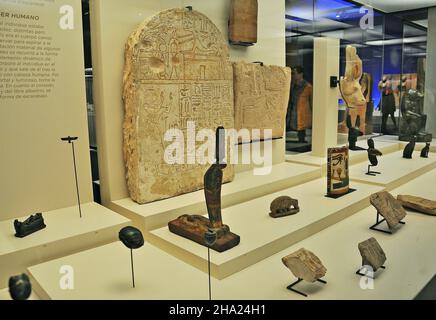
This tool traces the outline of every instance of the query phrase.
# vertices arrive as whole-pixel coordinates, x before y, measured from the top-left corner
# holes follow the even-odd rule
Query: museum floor
[[[247,173],[238,173],[234,182],[223,186],[223,221],[242,237],[240,245],[223,253],[211,252],[212,299],[398,299],[413,299],[436,274],[436,255],[432,253],[434,249],[436,218],[409,211],[404,224],[391,235],[369,230],[376,218],[376,212],[369,202],[369,195],[386,189],[394,195],[408,194],[436,200],[434,185],[436,177],[436,153],[431,153],[428,159],[419,158],[418,147],[412,160],[403,159],[401,155],[404,144],[391,137],[376,137],[376,145],[384,154],[377,169],[383,174],[376,177],[366,176],[367,162],[366,151],[350,152],[350,186],[358,190],[337,200],[324,197],[326,187],[325,176],[326,160],[306,154],[287,156],[287,162],[274,167],[271,175],[259,179]],[[134,252],[136,289],[131,288],[130,252],[118,241],[91,248],[77,248],[75,253],[65,256],[58,243],[59,258],[26,268],[34,289],[32,299],[208,299],[207,249],[169,232],[165,222],[181,213],[205,213],[201,191],[141,206],[140,210],[131,202],[122,199],[118,204],[142,230],[148,243]],[[302,247],[314,252],[327,268],[326,285],[299,283],[299,289],[309,294],[308,298],[300,296],[285,289],[295,279],[281,261],[282,257]],[[361,263],[357,243],[375,236],[387,255],[386,269],[376,273],[372,289],[362,288],[362,277],[355,274]],[[65,221],[53,219],[47,214],[52,228],[36,234],[26,248],[14,247],[13,238],[0,239],[0,256],[17,260],[24,251],[52,245],[49,232]],[[299,200],[301,210],[297,215],[273,220],[268,215],[270,202],[279,195],[288,195]],[[111,217],[106,226],[66,235],[64,239],[55,239],[67,244],[94,233],[117,233],[119,226],[127,224],[124,218]],[[62,290],[59,285],[61,266],[71,266],[74,270],[74,290]],[[9,299],[8,293],[6,288],[0,292],[0,299]],[[7,228],[5,223],[0,228]]]

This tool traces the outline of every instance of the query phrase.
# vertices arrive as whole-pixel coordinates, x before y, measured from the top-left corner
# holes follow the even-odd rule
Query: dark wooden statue
[[[429,153],[430,149],[430,144],[431,143],[427,142],[425,147],[422,149],[420,157],[421,156],[423,158],[428,158]]]
[[[367,148],[369,162],[367,175],[375,176],[377,174],[381,174],[380,172],[372,171],[371,172],[371,167],[374,167],[378,165],[378,156],[382,156],[382,152],[375,148],[375,144],[373,139],[368,139],[367,144],[368,142],[368,150]]]
[[[416,143],[416,138],[415,136],[411,136],[410,141],[406,146],[403,152],[403,158],[412,159],[412,158]]]
[[[174,233],[194,241],[202,245],[207,246],[219,252],[222,252],[232,248],[239,244],[240,240],[239,236],[231,232],[229,227],[223,224],[221,213],[221,188],[223,177],[223,169],[227,166],[224,161],[225,151],[225,129],[221,127],[217,129],[216,140],[216,162],[206,172],[204,178],[204,190],[208,214],[208,218],[197,215],[184,215],[168,223],[169,230]],[[208,234],[216,234],[216,241],[213,242],[209,241]]]
[[[401,111],[400,130],[399,141],[410,141],[411,136],[415,136],[415,142],[430,142],[432,139],[432,134],[425,132],[427,117],[423,112],[424,106],[424,95],[416,90],[411,89],[404,94],[401,103]]]
[[[23,238],[46,227],[43,217],[41,213],[37,213],[34,215],[32,215],[27,219],[23,222],[21,222],[17,220],[14,221],[14,226],[16,233],[15,232],[15,237]]]
[[[356,146],[357,138],[363,135],[363,132],[360,131],[360,116],[357,116],[355,124],[355,126],[352,125],[351,117],[349,114],[347,117],[347,126],[349,131],[348,134],[349,150],[357,151],[361,151],[366,149]]]

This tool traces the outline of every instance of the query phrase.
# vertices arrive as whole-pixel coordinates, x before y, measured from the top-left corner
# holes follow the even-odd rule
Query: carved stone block
[[[291,69],[287,67],[269,66],[253,63],[237,62],[233,64],[234,78],[235,112],[235,129],[239,130],[245,128],[251,132],[252,129],[261,129],[261,134],[260,139],[263,139],[263,129],[272,129],[272,138],[278,138],[283,137],[287,109],[289,100],[291,76]]]
[[[257,29],[258,7],[258,0],[231,0],[230,4],[229,27],[229,42],[234,45],[251,46],[257,42]]]
[[[123,96],[125,108],[124,131],[124,156],[127,170],[126,174],[128,190],[132,199],[139,203],[145,203],[194,191],[203,188],[203,177],[210,164],[200,165],[195,158],[195,150],[207,141],[194,142],[194,154],[186,142],[189,130],[189,124],[195,123],[195,133],[202,129],[211,129],[212,134],[218,126],[234,128],[233,73],[227,46],[221,33],[211,20],[199,12],[176,8],[161,12],[142,23],[130,36],[125,49],[124,92]],[[179,129],[183,134],[182,163],[168,164],[165,160],[165,152],[168,146],[174,144],[175,139],[166,142],[165,135],[168,129]],[[233,166],[229,165],[224,171],[224,182],[232,181],[234,174]]]
[[[436,201],[434,201],[426,199],[419,197],[407,195],[399,195],[398,194],[397,199],[401,204],[404,207],[408,208],[427,214],[436,216]]]
[[[383,250],[375,238],[371,238],[367,240],[358,244],[358,248],[360,253],[362,257],[362,266],[371,266],[374,272],[378,270],[384,264],[386,260],[386,256]]]
[[[400,202],[393,197],[388,191],[382,191],[384,192],[379,192],[370,196],[370,202],[385,219],[390,229],[394,228],[396,226],[405,218],[407,214]]]
[[[281,259],[286,267],[288,267],[295,277],[312,283],[325,276],[327,270],[322,263],[318,257],[313,253],[303,248]]]

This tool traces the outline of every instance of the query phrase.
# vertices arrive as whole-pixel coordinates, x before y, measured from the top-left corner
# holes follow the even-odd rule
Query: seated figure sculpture
[[[215,251],[222,252],[230,249],[238,245],[240,241],[240,237],[230,231],[229,226],[223,224],[221,212],[221,187],[223,179],[223,169],[228,165],[224,162],[225,150],[225,131],[223,127],[218,127],[216,134],[216,161],[206,172],[204,176],[204,190],[206,203],[208,214],[208,218],[198,215],[183,215],[176,219],[168,223],[169,230],[174,233],[203,245],[208,246]],[[209,241],[212,236],[217,238],[213,241]]]
[[[400,125],[400,135],[399,139],[402,141],[410,141],[411,137],[414,136],[416,137],[416,142],[430,142],[432,139],[432,134],[424,132],[427,120],[427,116],[423,113],[423,109],[424,95],[416,90],[411,89],[404,95],[403,102],[401,105],[401,111],[402,117]]]

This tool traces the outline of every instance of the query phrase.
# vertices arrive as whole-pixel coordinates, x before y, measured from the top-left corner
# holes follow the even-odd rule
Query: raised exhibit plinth
[[[82,204],[82,218],[80,218],[77,206],[65,208],[43,213],[44,220],[47,227],[24,238],[16,238],[12,219],[0,222],[0,287],[5,287],[10,276],[24,272],[28,266],[62,256],[108,243],[117,240],[119,229],[128,224],[129,220],[124,217],[119,215],[108,209],[95,203]],[[19,219],[21,221],[26,220],[27,216]]]
[[[147,243],[139,249],[133,251],[135,275],[135,288],[132,288],[130,257],[130,251],[120,241],[110,244],[31,267],[27,270],[37,293],[42,299],[81,300],[95,299],[100,300],[131,300],[135,299],[144,300],[195,300],[208,299],[208,279],[207,275]],[[74,271],[74,290],[62,290],[59,285],[59,269],[65,265],[71,266]]]
[[[286,163],[283,163],[272,166],[271,174],[254,176],[253,171],[240,172],[236,174],[233,182],[222,185],[222,206],[227,207],[253,199],[315,179],[321,177],[321,169],[310,166]],[[141,205],[137,204],[129,198],[111,202],[110,206],[113,210],[118,212],[129,218],[145,230],[155,229],[166,225],[170,221],[184,214],[205,214],[207,210],[205,203],[204,190],[198,190],[198,191],[163,200]]]
[[[223,279],[241,270],[266,258],[295,243],[304,239],[368,206],[370,195],[384,189],[377,186],[355,183],[352,186],[356,191],[338,199],[325,198],[326,188],[326,179],[322,178],[294,187],[221,210],[224,223],[230,226],[231,231],[242,237],[239,245],[223,253],[211,252],[211,274],[218,279]],[[149,238],[150,242],[201,270],[207,271],[207,248],[170,232],[167,226],[150,232]],[[299,200],[300,212],[296,215],[275,219],[269,216],[271,202],[283,194]]]
[[[350,166],[350,180],[355,181],[362,182],[382,186],[389,190],[391,190],[419,176],[436,168],[436,157],[422,158],[420,156],[420,152],[416,151],[413,155],[413,159],[406,159],[402,157],[403,152],[402,150],[379,157],[379,162],[378,166],[372,168],[373,171],[377,171],[382,173],[375,176],[366,175],[368,168],[368,162],[363,163],[356,165]]]
[[[400,144],[400,149],[404,149],[404,147],[409,143],[405,141],[400,141],[398,136],[387,135],[383,135],[376,138],[374,138],[376,144],[380,142],[396,142]],[[430,146],[430,152],[436,153],[436,139],[433,139]],[[421,151],[423,147],[425,147],[426,144],[422,142],[417,142],[415,148],[416,151]]]
[[[287,162],[302,164],[320,167],[322,168],[324,174],[325,174],[327,165],[327,157],[319,157],[313,156],[311,152],[294,155],[286,155],[285,158]],[[376,148],[385,154],[388,154],[399,150],[399,145],[398,141],[376,141]],[[349,164],[351,165],[366,161],[368,158],[366,150],[361,151],[357,151],[349,150]],[[363,148],[368,148],[367,144],[367,140],[359,140],[356,145]]]
[[[405,226],[393,235],[387,235],[367,229],[375,219],[375,208],[369,207],[342,221],[223,280],[212,279],[212,299],[247,300],[265,300],[349,299],[356,300],[413,299],[416,295],[433,276],[436,268],[436,254],[431,254],[434,250],[436,218],[408,211]],[[35,290],[41,298],[50,299],[207,299],[207,275],[187,264],[147,244],[143,248],[134,251],[137,289],[131,289],[129,251],[119,242],[96,248],[29,268]],[[285,289],[288,285],[296,280],[287,268],[282,264],[281,258],[303,247],[314,252],[327,268],[326,285],[300,283],[296,288],[310,295],[306,298]],[[373,289],[363,289],[359,286],[363,278],[355,274],[361,263],[361,258],[357,247],[358,243],[375,236],[387,255],[386,270],[378,272],[375,279]],[[403,194],[413,194],[435,200],[434,185],[436,170],[434,170],[392,191],[392,195]],[[63,265],[72,265],[75,271],[75,290],[61,290],[59,286],[59,268]],[[41,288],[45,294],[41,296]]]

